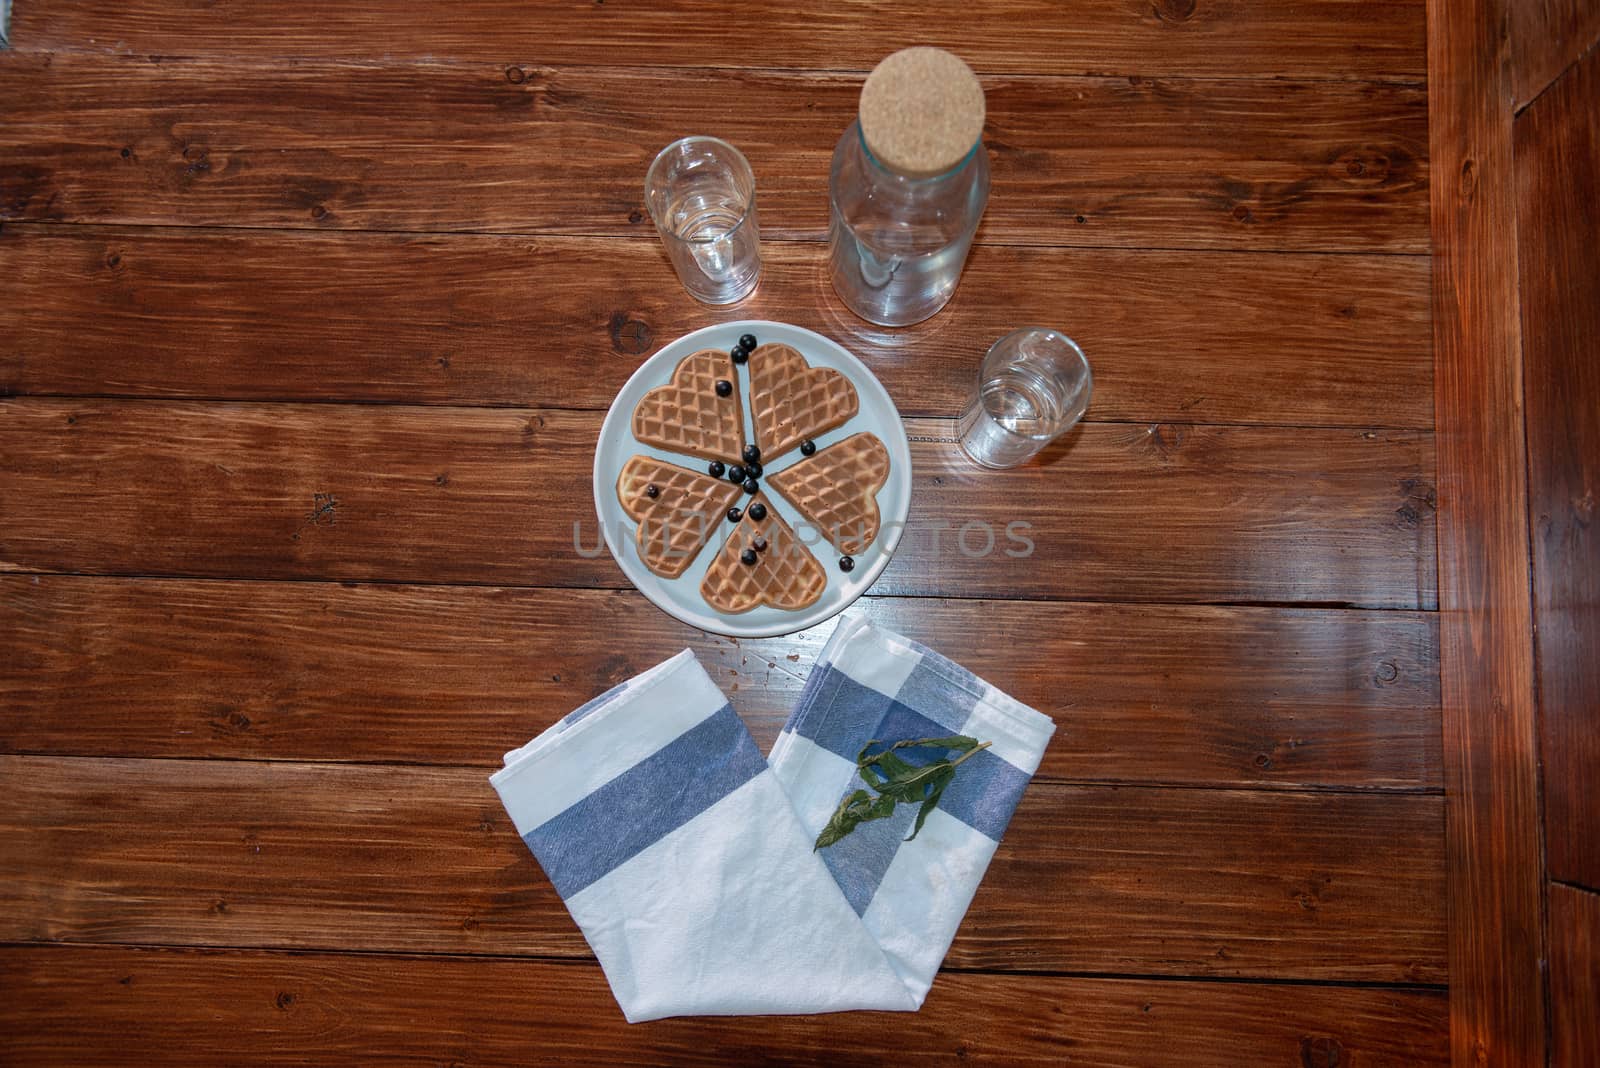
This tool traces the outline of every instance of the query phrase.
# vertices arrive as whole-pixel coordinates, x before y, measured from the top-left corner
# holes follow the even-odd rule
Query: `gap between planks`
[[[132,230],[178,234],[238,234],[242,236],[281,235],[287,237],[316,234],[333,237],[370,235],[420,239],[471,238],[480,240],[605,241],[655,243],[657,238],[649,234],[620,234],[613,231],[488,230],[468,229],[442,230],[364,226],[331,228],[309,225],[300,226],[133,221],[21,219],[0,219],[0,234],[10,230],[22,233],[73,230]],[[1398,261],[1430,261],[1432,252],[1377,249],[1186,246],[1155,244],[1040,244],[1010,240],[990,242],[978,240],[973,245],[1011,250],[1041,252],[1207,254],[1294,257],[1331,256],[1392,259]],[[786,235],[761,238],[761,245],[813,248],[827,243],[827,238]],[[705,306],[710,313],[739,307],[735,305]]]
[[[363,586],[518,590],[523,591],[630,591],[635,588],[627,582],[605,585],[554,586],[547,584],[484,580],[429,580],[425,578],[366,577],[345,579],[322,576],[264,576],[245,574],[223,576],[184,572],[59,569],[24,567],[0,561],[0,576],[9,575],[69,578],[234,583],[264,583],[334,585],[355,589]],[[1181,602],[1136,596],[1055,598],[1046,596],[909,592],[863,594],[863,598],[965,602],[1003,601],[1008,604],[1076,604],[1106,606],[1156,607],[1168,606],[1292,610],[1438,614],[1438,606],[1370,605],[1351,601],[1219,599]]]
[[[237,397],[197,394],[176,394],[36,391],[25,389],[0,389],[0,400],[12,398],[146,402],[173,402],[224,405],[311,405],[331,407],[362,407],[440,412],[449,410],[589,414],[610,411],[609,406],[565,406],[553,404],[532,405],[508,402],[448,403],[432,404],[401,400],[354,398],[299,397],[294,395]],[[1079,423],[1111,427],[1146,427],[1173,426],[1259,430],[1340,431],[1433,435],[1432,426],[1403,424],[1256,422],[1219,420],[1189,421],[1170,419],[1135,419],[1095,418],[1087,413]],[[956,444],[957,436],[908,435],[908,441],[936,444]],[[917,415],[907,417],[920,420],[943,420],[955,424],[956,416]]]
[[[499,764],[470,764],[397,759],[369,760],[322,760],[293,757],[276,758],[228,755],[152,756],[133,754],[121,756],[63,751],[0,750],[0,756],[28,760],[104,762],[111,761],[170,762],[180,764],[214,763],[282,767],[379,770],[389,768],[468,773],[498,770]],[[1443,787],[1365,786],[1257,783],[1253,785],[1174,781],[1154,781],[1123,779],[1092,779],[1054,776],[1046,772],[1037,772],[1031,781],[1043,787],[1125,790],[1195,791],[1314,796],[1330,795],[1414,797],[1442,797]],[[1574,884],[1563,884],[1579,890],[1588,889]]]
[[[11,51],[20,56],[54,56],[136,62],[224,63],[237,68],[274,69],[309,66],[356,70],[426,68],[464,71],[518,68],[525,72],[558,73],[602,71],[637,74],[727,75],[838,78],[867,78],[873,67],[800,65],[650,64],[575,62],[536,62],[512,56],[502,59],[474,59],[443,56],[335,56],[306,53],[273,55],[171,50],[158,53],[63,46],[32,47],[12,41],[7,49],[0,37],[0,51]],[[971,64],[981,80],[1073,81],[1086,80],[1125,82],[1131,77],[1154,81],[1179,81],[1194,85],[1238,83],[1325,85],[1343,88],[1366,85],[1388,88],[1426,89],[1426,77],[1367,75],[1344,77],[1295,73],[1217,73],[1191,74],[1176,70],[1151,72],[1011,70]]]
[[[0,939],[0,949],[56,949],[64,951],[131,948],[183,953],[244,953],[291,957],[333,956],[395,960],[529,962],[579,968],[595,967],[595,958],[533,953],[475,953],[455,951],[395,950],[348,947],[335,948],[254,946],[219,943],[182,943],[151,941],[43,940]],[[1277,986],[1429,993],[1439,993],[1449,989],[1446,983],[1202,975],[1023,968],[1004,968],[963,965],[942,965],[939,974],[981,975],[1171,983],[1193,982],[1243,986]]]

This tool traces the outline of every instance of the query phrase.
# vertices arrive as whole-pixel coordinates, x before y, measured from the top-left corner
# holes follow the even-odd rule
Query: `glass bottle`
[[[983,95],[975,76],[959,58],[937,49],[915,47],[886,58],[863,87],[860,114],[837,142],[830,175],[830,276],[837,295],[856,315],[882,326],[904,326],[924,320],[939,311],[953,295],[989,194],[988,161],[980,140],[983,121]]]

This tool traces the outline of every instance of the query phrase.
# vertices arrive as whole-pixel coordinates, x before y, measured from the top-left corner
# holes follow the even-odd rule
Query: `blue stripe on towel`
[[[725,706],[629,769],[523,837],[563,900],[573,896],[695,817],[760,773],[767,765],[745,727],[729,705]]]
[[[899,702],[937,721],[954,731],[958,731],[966,722],[984,690],[982,683],[969,672],[931,650],[921,647],[922,658],[894,695]]]
[[[997,842],[1000,841],[1030,777],[988,749],[976,754],[962,764],[941,797],[938,808]]]
[[[806,690],[791,727],[802,737],[853,762],[860,748],[868,740],[879,736],[876,731],[887,712],[892,699],[871,688],[863,686],[835,667],[830,666],[824,669],[814,669]]]
[[[951,695],[958,700],[943,703],[930,699],[925,690],[919,690],[921,707],[914,706],[859,683],[841,670],[829,667],[824,678],[812,693],[812,704],[795,721],[793,729],[816,744],[853,762],[862,746],[871,739],[893,741],[913,737],[950,735],[959,731],[968,719],[974,701],[961,701],[959,693]],[[897,712],[915,715],[921,726],[922,734],[897,734],[889,721]]]
[[[910,834],[917,806],[902,804],[886,819],[861,823],[856,830],[819,853],[857,916],[865,914],[903,840]],[[847,794],[862,785],[858,780]]]

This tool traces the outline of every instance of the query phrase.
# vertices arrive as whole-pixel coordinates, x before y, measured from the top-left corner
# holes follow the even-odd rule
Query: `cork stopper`
[[[886,167],[908,177],[929,177],[943,173],[959,164],[981,137],[985,114],[984,94],[976,75],[958,56],[939,48],[914,47],[894,53],[882,60],[868,77],[860,95],[859,122],[868,150]]]

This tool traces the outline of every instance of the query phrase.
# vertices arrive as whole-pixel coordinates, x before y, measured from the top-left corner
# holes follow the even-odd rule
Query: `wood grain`
[[[1542,954],[1542,860],[1539,845],[1538,758],[1533,683],[1521,361],[1518,332],[1512,118],[1505,0],[1429,0],[1430,128],[1437,179],[1432,183],[1436,405],[1440,515],[1439,553],[1444,751],[1448,810],[1452,1064],[1544,1064],[1546,1049]]]
[[[1600,894],[1554,883],[1548,887],[1550,961],[1549,965],[1551,1021],[1550,1062],[1552,1068],[1581,1068],[1600,1063],[1600,1018],[1594,1010],[1600,1003]]]
[[[1592,528],[1600,479],[1600,368],[1596,364],[1595,338],[1600,338],[1600,253],[1589,236],[1600,232],[1600,129],[1600,53],[1592,53],[1515,120],[1520,279],[1535,626],[1542,759],[1546,865],[1550,877],[1600,889],[1600,615],[1600,536]]]
[[[981,72],[1306,76],[1332,78],[1421,78],[1424,72],[1423,4],[1374,0],[1262,0],[1240,4],[1178,0],[1051,3],[1040,0],[1009,0],[977,7],[959,2],[835,4],[820,10],[731,3],[622,5],[462,0],[452,3],[450,19],[439,19],[402,0],[331,6],[311,0],[280,0],[269,12],[247,4],[220,8],[181,0],[68,0],[18,6],[13,45],[26,50],[87,49],[143,54],[172,52],[178,44],[185,55],[424,59],[435,57],[556,64],[869,69],[886,53],[911,41],[955,49]]]
[[[0,232],[0,306],[9,309],[9,344],[0,351],[0,393],[373,401],[605,408],[642,358],[675,337],[719,319],[762,318],[794,323],[831,335],[868,361],[906,415],[951,415],[963,405],[982,353],[1011,324],[1060,321],[1092,356],[1096,383],[1089,419],[1432,427],[1432,363],[1427,262],[1419,258],[977,247],[953,303],[936,319],[901,331],[877,328],[838,309],[817,245],[767,242],[763,284],[754,297],[725,312],[698,305],[678,288],[656,242],[582,239],[80,228],[22,224]]]
[[[123,401],[14,398],[0,403],[0,569],[253,578],[320,578],[572,586],[621,586],[623,576],[600,545],[589,482],[600,414],[546,410]],[[1372,607],[1429,608],[1434,599],[1432,440],[1419,432],[1083,424],[1031,465],[1004,474],[982,472],[958,454],[949,420],[910,420],[915,504],[894,560],[874,587],[879,593],[1095,600],[1325,602]]]
[[[288,1054],[316,1063],[526,1065],[535,1049],[542,1063],[657,1068],[662,1064],[874,1068],[890,1061],[927,1065],[1057,1066],[1068,1055],[1073,1065],[1160,1068],[1235,1068],[1240,1064],[1357,1064],[1374,1068],[1413,1068],[1446,1064],[1445,998],[1430,991],[942,973],[920,1014],[849,1013],[807,1017],[683,1018],[630,1027],[622,1021],[597,966],[577,963],[85,947],[0,947],[0,1049],[15,1066],[158,1061],[172,1066],[281,1065]]]
[[[963,589],[988,595],[1101,599],[1086,592],[1098,588],[1115,600],[1312,602],[1393,608],[1431,608],[1434,603],[1432,444],[1429,435],[1407,432],[1282,430],[1161,425],[1083,426],[1028,465],[999,477],[980,471],[958,454],[954,443],[914,446],[914,509],[895,559],[874,588],[884,594],[940,595]],[[912,420],[912,435],[944,432],[948,424]],[[1030,523],[1020,537],[1035,542],[1031,557],[1020,540],[999,523]],[[996,526],[996,555],[972,558],[986,547],[985,527]],[[1109,523],[1089,519],[1105,509]]]
[[[1520,109],[1528,105],[1592,48],[1600,37],[1600,4],[1592,0],[1520,0],[1510,6],[1513,73],[1516,106]]]
[[[483,770],[243,762],[2,757],[0,779],[9,803],[0,817],[0,940],[36,940],[585,956],[588,947],[502,810]],[[1031,786],[950,950],[949,964],[963,968],[1440,983],[1445,979],[1443,800],[1437,797],[1054,785]]]
[[[500,753],[550,725],[577,704],[686,647],[692,647],[766,749],[775,738],[834,624],[778,639],[731,641],[677,623],[633,592],[143,580],[0,575],[0,639],[16,670],[0,675],[0,752],[75,755],[246,758],[497,766]],[[861,603],[873,620],[974,664],[994,684],[1057,719],[1061,728],[1045,755],[1041,777],[1066,781],[1435,790],[1440,788],[1436,622],[1426,614],[1137,605],[930,601],[872,597]],[[604,619],[609,639],[604,645],[573,639]]]
[[[1,394],[0,444],[0,1062],[10,1063],[865,1064],[1440,1065],[1446,1053],[1447,916],[1435,606],[1433,374],[1430,367],[1424,6],[1416,0],[1015,0],[792,8],[459,0],[447,15],[405,2],[233,4],[203,0],[24,3],[0,71]],[[1063,724],[922,1014],[622,1024],[589,951],[484,781],[495,758],[596,690],[690,644],[768,742],[829,627],[773,642],[724,642],[673,623],[630,590],[610,560],[576,552],[571,520],[586,519],[598,412],[644,355],[672,335],[734,313],[784,317],[838,337],[870,359],[911,418],[918,511],[896,562],[864,605],[875,618],[964,657]],[[933,323],[891,334],[842,316],[819,269],[828,158],[868,69],[907,28],[966,54],[985,76],[995,191],[960,295]],[[768,268],[761,294],[735,312],[705,314],[672,284],[639,193],[651,152],[691,130],[728,136],[757,170]],[[1091,421],[1029,469],[980,478],[954,455],[949,424],[979,353],[1006,325],[1061,324],[1090,349],[1100,389]],[[1031,557],[963,555],[971,520],[1030,523]]]
[[[826,229],[827,169],[835,142],[854,115],[859,76],[794,72],[671,71],[438,64],[248,64],[210,60],[139,60],[80,54],[16,54],[0,64],[0,95],[9,105],[0,133],[0,220],[626,235],[655,238],[642,204],[643,178],[653,151],[690,130],[722,136],[744,149],[756,173],[762,236],[818,239]],[[993,192],[979,237],[988,244],[1427,252],[1426,107],[1421,89],[1389,84],[1004,77],[986,80]],[[529,298],[540,298],[538,275],[528,276]]]

